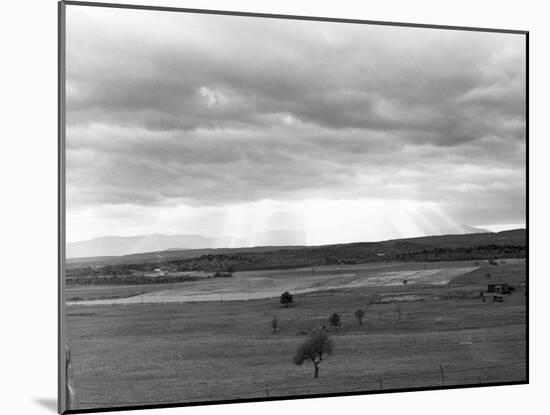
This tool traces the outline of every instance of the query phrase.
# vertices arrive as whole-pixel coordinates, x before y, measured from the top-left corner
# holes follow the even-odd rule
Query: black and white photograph
[[[193,10],[90,5],[67,2],[60,4],[61,197],[60,338],[60,411],[75,411],[240,402],[528,383],[528,121],[527,92],[528,32],[516,31]]]

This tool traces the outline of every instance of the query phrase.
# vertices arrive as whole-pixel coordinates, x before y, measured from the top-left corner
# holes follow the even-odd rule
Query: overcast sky
[[[525,39],[520,35],[147,11],[75,6],[67,6],[67,241],[77,241],[105,235],[196,234],[212,237],[232,237],[249,246],[265,241],[265,234],[284,235],[280,243],[288,243],[288,235],[295,235],[295,242],[310,244],[376,240],[430,234],[462,224],[502,229],[525,224]]]

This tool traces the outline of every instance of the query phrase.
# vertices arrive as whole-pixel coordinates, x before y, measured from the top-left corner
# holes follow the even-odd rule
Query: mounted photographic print
[[[527,92],[528,32],[518,31],[91,3],[60,2],[59,85],[60,167],[59,412],[159,407],[528,383]]]

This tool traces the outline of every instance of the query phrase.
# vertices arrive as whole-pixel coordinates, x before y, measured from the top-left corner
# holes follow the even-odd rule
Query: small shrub
[[[334,313],[329,317],[329,321],[332,326],[336,327],[336,328],[340,326],[341,322],[341,319],[338,313]]]
[[[357,319],[359,323],[359,325],[362,325],[362,321],[365,314],[365,311],[362,309],[357,309],[354,314],[354,315]]]
[[[287,291],[283,293],[282,292],[280,299],[280,303],[284,305],[288,308],[291,303],[293,303],[293,296]]]

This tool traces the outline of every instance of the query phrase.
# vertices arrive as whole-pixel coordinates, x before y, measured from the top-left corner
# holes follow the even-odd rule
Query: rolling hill
[[[441,235],[401,239],[384,241],[315,246],[269,246],[234,248],[166,250],[130,255],[67,259],[67,268],[74,268],[92,266],[113,266],[125,264],[156,264],[177,263],[199,269],[221,268],[230,264],[242,269],[247,268],[308,266],[314,264],[325,264],[343,262],[364,262],[386,260],[436,260],[441,259],[452,260],[454,255],[461,258],[483,258],[508,249],[510,254],[524,253],[526,246],[526,229],[518,229],[494,233],[478,233],[462,235]]]

